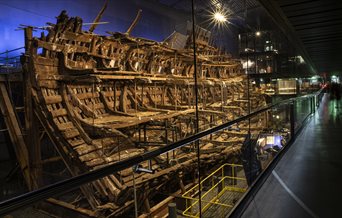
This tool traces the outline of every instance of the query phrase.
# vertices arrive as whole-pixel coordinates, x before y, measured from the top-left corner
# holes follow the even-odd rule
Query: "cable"
[[[196,134],[199,133],[199,122],[198,103],[198,90],[197,71],[197,65],[196,42],[195,23],[195,10],[194,5],[195,0],[191,0],[192,6],[192,28],[193,46],[194,66],[194,72],[195,92],[195,99],[196,117],[195,128]],[[201,171],[200,164],[200,149],[199,140],[195,140],[195,144],[197,148],[197,154],[198,174],[199,194],[199,217],[202,217],[201,195],[201,176],[200,169]]]
[[[36,12],[21,8],[7,4],[6,3],[0,2],[0,4],[4,5],[8,7],[23,11],[34,15],[43,17],[47,18],[54,19],[54,17],[50,17],[45,15],[40,14]]]

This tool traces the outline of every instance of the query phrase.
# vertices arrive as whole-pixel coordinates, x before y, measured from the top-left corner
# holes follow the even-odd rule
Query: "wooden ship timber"
[[[23,66],[31,94],[35,113],[59,152],[71,175],[78,175],[171,143],[195,133],[195,125],[196,119],[193,45],[190,31],[188,36],[174,33],[165,41],[161,42],[130,36],[130,32],[136,23],[137,18],[126,33],[110,33],[104,37],[93,33],[93,27],[88,31],[82,31],[82,19],[78,17],[70,17],[63,11],[57,18],[57,23],[48,28],[48,34],[42,33],[41,37],[32,37],[32,27],[26,28],[26,52],[23,58]],[[134,181],[136,187],[139,211],[149,214],[153,206],[159,203],[154,197],[157,192],[172,193],[176,190],[184,192],[186,185],[195,181],[197,165],[195,146],[190,144],[141,164],[143,168],[152,169],[154,173],[137,173],[133,181],[133,169],[129,168],[96,181],[81,188],[83,195],[96,215],[115,217],[134,210],[133,191]],[[199,130],[203,130],[246,114],[248,110],[247,91],[247,80],[240,63],[210,44],[210,33],[196,26],[198,98]],[[212,135],[200,141],[201,168],[204,174],[219,164],[230,162],[239,155],[239,150],[246,134],[247,126],[242,123],[239,127],[241,131],[227,130]],[[250,86],[251,110],[265,106],[265,99]],[[253,128],[259,128],[256,123],[252,122]],[[184,40],[180,44],[178,35]]]

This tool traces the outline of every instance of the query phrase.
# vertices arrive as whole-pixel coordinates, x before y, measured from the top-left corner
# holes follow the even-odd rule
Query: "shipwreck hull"
[[[50,29],[48,35],[37,38],[28,37],[24,68],[32,83],[32,93],[36,113],[66,165],[72,175],[78,175],[177,141],[195,133],[196,109],[193,57],[189,46],[181,50],[168,47],[168,43],[161,43],[145,39],[135,38],[124,34],[114,33],[109,36],[102,36],[82,31],[79,26],[80,20],[64,17],[64,21],[60,18],[55,26]],[[247,81],[238,61],[231,59],[228,55],[220,54],[216,48],[208,45],[207,41],[199,41],[198,78],[199,129],[203,130],[238,117],[247,113],[248,105],[246,98]],[[145,173],[135,174],[135,185],[138,191],[138,197],[141,208],[155,194],[153,190],[162,191],[171,187],[183,188],[183,177],[194,174],[197,167],[195,145],[188,145],[182,148],[157,157],[149,162],[141,163],[141,167],[147,168],[151,167],[153,174]],[[96,181],[81,188],[92,209],[102,214],[117,216],[133,208],[133,169],[129,168]],[[201,168],[205,171],[238,155],[246,133],[227,130],[201,140]],[[265,105],[265,99],[251,89],[251,108],[258,108]],[[243,130],[243,124],[239,127]]]

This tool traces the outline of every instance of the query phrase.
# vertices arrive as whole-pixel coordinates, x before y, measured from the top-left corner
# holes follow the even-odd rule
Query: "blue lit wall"
[[[69,16],[80,16],[85,23],[92,22],[103,5],[104,0],[10,0],[0,0],[0,52],[24,46],[24,38],[23,31],[16,31],[20,24],[36,26],[45,26],[47,22],[55,23],[56,19],[55,17],[59,15],[62,10],[67,10]],[[185,24],[187,20],[191,20],[190,15],[164,8],[163,6],[154,3],[150,0],[111,0],[101,21],[107,21],[111,24],[99,25],[95,31],[97,34],[105,34],[105,31],[120,32],[125,32],[132,21],[135,17],[137,12],[140,7],[143,11],[142,18],[131,35],[143,37],[160,41],[172,33],[177,26]],[[90,27],[84,26],[84,30]]]

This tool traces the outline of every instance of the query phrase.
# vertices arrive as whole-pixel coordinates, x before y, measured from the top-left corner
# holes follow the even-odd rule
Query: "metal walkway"
[[[242,165],[234,164],[224,164],[218,168],[208,176],[201,181],[201,190],[202,194],[201,198],[202,212],[202,217],[224,217],[228,215],[230,211],[234,206],[236,202],[240,199],[247,188],[247,180],[246,180]],[[186,208],[183,212],[182,216],[196,218],[200,217],[199,208],[199,201],[198,194],[199,186],[195,185],[181,196],[186,200]]]
[[[294,143],[280,161],[272,173],[260,189],[255,196],[253,201],[249,204],[242,217],[247,218],[294,218],[319,217],[330,218],[341,217],[342,175],[342,112],[342,101],[330,100],[326,93],[321,106],[315,115],[304,128]]]

